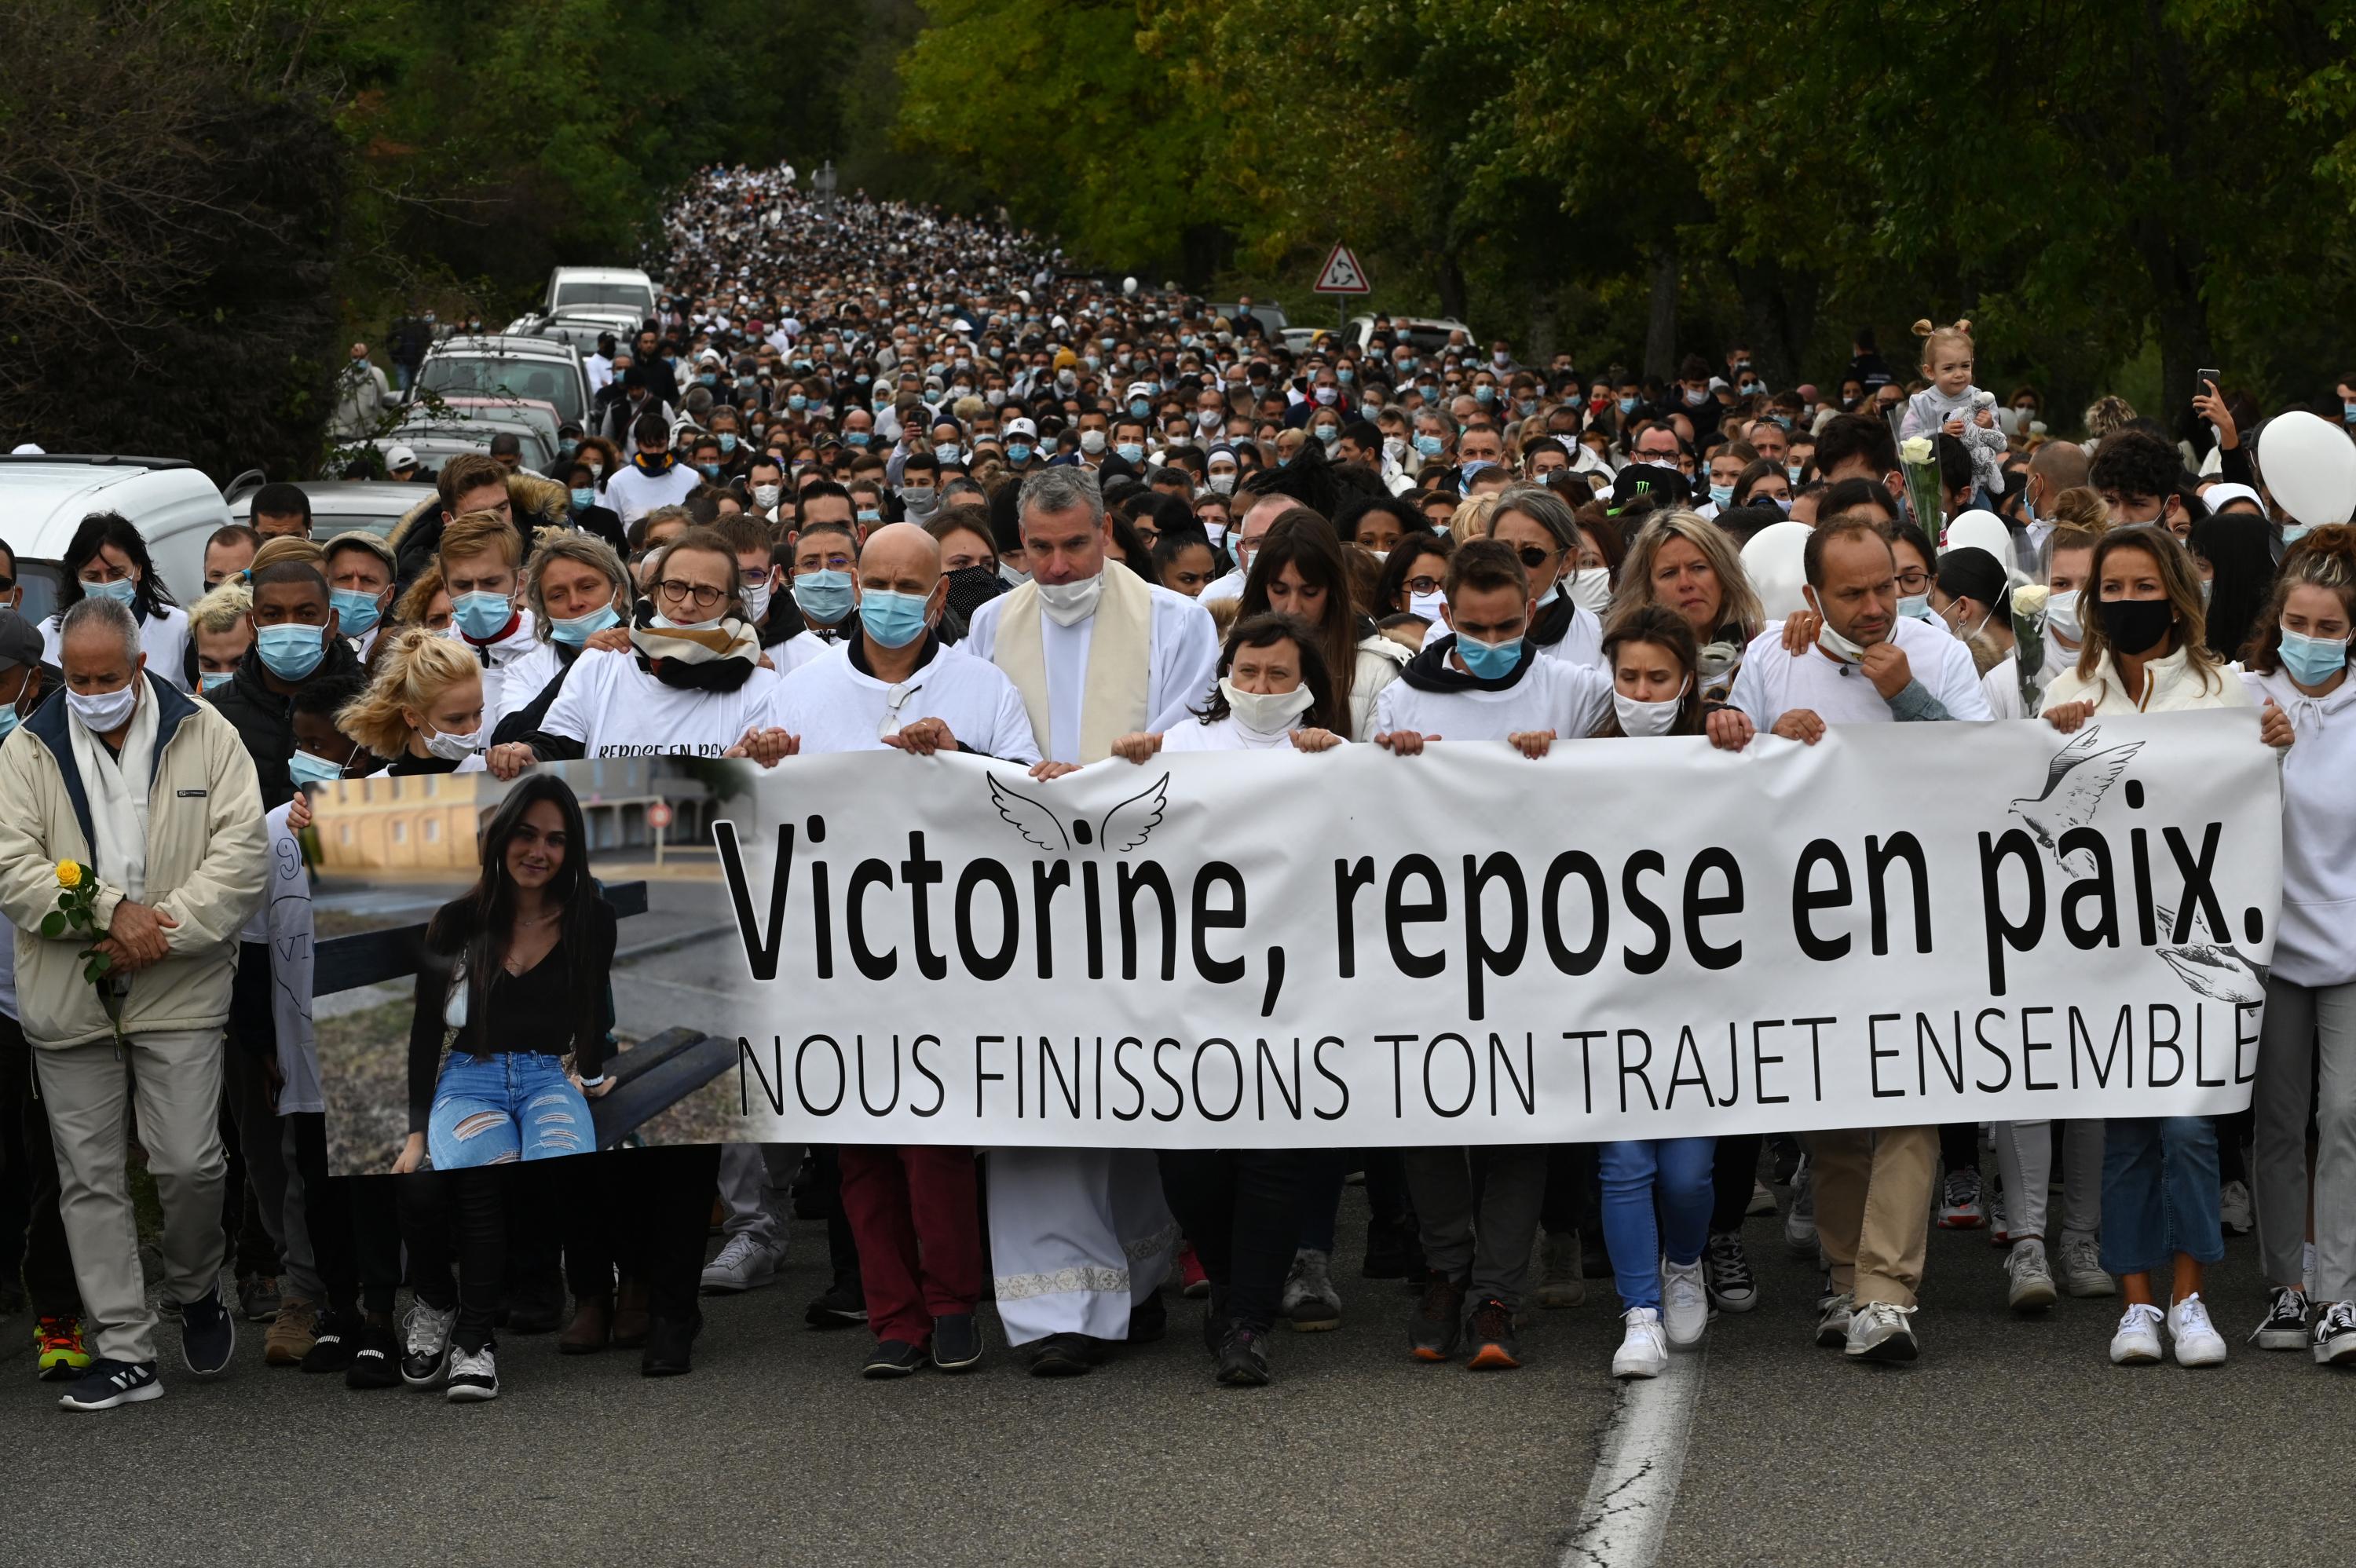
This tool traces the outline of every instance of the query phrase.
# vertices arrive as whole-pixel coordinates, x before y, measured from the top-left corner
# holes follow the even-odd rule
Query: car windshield
[[[419,384],[426,389],[448,396],[485,396],[530,399],[554,404],[563,421],[579,421],[584,414],[578,375],[568,366],[549,360],[477,356],[446,355],[429,357],[423,369]]]
[[[643,316],[651,313],[652,298],[646,285],[626,282],[609,283],[567,282],[557,285],[555,302],[557,307],[617,306]]]

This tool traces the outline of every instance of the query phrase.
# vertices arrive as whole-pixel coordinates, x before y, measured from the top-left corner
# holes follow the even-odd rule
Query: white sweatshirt
[[[2281,672],[2263,675],[2242,669],[2240,678],[2255,704],[2272,699],[2291,721],[2295,741],[2283,755],[2283,899],[2272,974],[2286,981],[2308,987],[2335,986],[2356,980],[2356,811],[2351,811],[2350,779],[2356,774],[2356,679],[2347,679],[2322,699],[2305,696]]]

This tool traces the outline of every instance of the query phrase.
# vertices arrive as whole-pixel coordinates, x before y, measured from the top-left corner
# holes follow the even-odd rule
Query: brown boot
[[[614,1331],[615,1312],[614,1300],[609,1293],[578,1299],[573,1319],[558,1338],[558,1349],[562,1354],[575,1355],[594,1353],[607,1348]]]
[[[316,1343],[316,1311],[310,1303],[299,1297],[284,1297],[277,1315],[264,1339],[265,1363],[273,1366],[300,1366]]]
[[[610,1343],[618,1348],[638,1348],[646,1344],[651,1328],[650,1293],[642,1281],[625,1276],[621,1283],[613,1317]]]

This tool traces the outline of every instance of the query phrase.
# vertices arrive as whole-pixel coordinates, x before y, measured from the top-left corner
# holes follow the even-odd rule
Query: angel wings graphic
[[[1075,847],[1094,848],[1102,854],[1127,854],[1141,847],[1162,818],[1166,804],[1168,779],[1166,773],[1137,794],[1117,804],[1095,823],[1080,817],[1068,824],[1045,802],[1008,787],[994,774],[989,781],[991,797],[999,816],[1030,845],[1048,852],[1070,854]]]
[[[2103,750],[2099,745],[2100,725],[2085,726],[2064,748],[2051,757],[2044,788],[2039,796],[2013,798],[2008,811],[2021,820],[2031,836],[2068,874],[2077,878],[2092,874],[2094,869],[2091,854],[2064,855],[2057,841],[2071,829],[2087,825],[2129,761],[2143,748],[2140,740]]]

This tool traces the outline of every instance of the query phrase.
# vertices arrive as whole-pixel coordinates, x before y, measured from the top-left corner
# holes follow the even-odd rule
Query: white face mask
[[[1036,583],[1044,613],[1059,625],[1069,626],[1094,614],[1101,596],[1103,585],[1102,573],[1098,573],[1079,581],[1062,584]]]
[[[762,620],[765,616],[772,596],[772,583],[766,578],[756,586],[747,586],[741,589],[746,620],[755,622]]]
[[[1228,531],[1226,526],[1216,522],[1205,521],[1204,527],[1205,535],[1209,542],[1215,548],[1221,544]]]
[[[1614,689],[1612,702],[1619,724],[1624,735],[1633,738],[1647,738],[1665,735],[1674,727],[1690,682],[1690,677],[1672,699],[1657,701],[1644,701],[1625,696]]]
[[[108,693],[88,694],[67,689],[66,698],[70,711],[91,733],[102,735],[120,729],[128,722],[135,707],[140,677],[134,670],[132,681],[119,690]]]
[[[2045,618],[2048,628],[2055,634],[2074,643],[2080,639],[2082,632],[2078,608],[2082,590],[2072,590],[2050,592],[2045,607]]]
[[[1100,454],[1106,448],[1106,432],[1092,429],[1081,432],[1079,440],[1082,451],[1090,455]]]
[[[1441,623],[1445,602],[1444,592],[1436,590],[1429,594],[1411,592],[1409,596],[1409,613],[1435,624]]]
[[[756,507],[765,511],[774,510],[780,501],[782,495],[782,486],[775,485],[761,485],[753,487],[753,496]]]
[[[1567,582],[1567,590],[1574,603],[1601,618],[1610,604],[1612,590],[1607,568],[1576,570]]]
[[[464,733],[444,731],[422,737],[428,751],[435,758],[460,763],[481,749],[482,730],[479,724],[475,731]]]
[[[1237,474],[1233,471],[1218,471],[1208,474],[1208,484],[1211,490],[1219,495],[1225,496],[1233,493],[1237,480]]]
[[[1217,683],[1230,710],[1242,728],[1261,734],[1280,734],[1292,730],[1295,720],[1314,703],[1314,694],[1303,685],[1281,694],[1249,693],[1238,689],[1229,678],[1222,677]]]
[[[1818,632],[1817,644],[1826,652],[1841,662],[1854,664],[1861,661],[1863,647],[1835,629],[1826,617]]]

